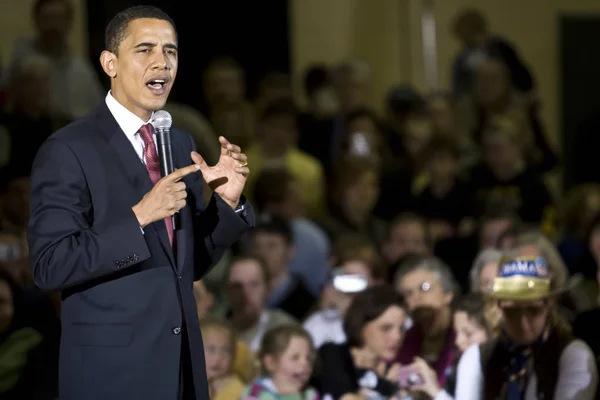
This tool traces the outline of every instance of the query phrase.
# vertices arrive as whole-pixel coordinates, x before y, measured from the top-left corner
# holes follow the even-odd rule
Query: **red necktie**
[[[139,132],[144,142],[144,154],[143,152],[146,167],[148,171],[151,181],[155,184],[161,179],[160,164],[153,136],[153,128],[151,124],[145,124],[140,128]],[[173,244],[173,226],[171,217],[164,218],[171,247]]]

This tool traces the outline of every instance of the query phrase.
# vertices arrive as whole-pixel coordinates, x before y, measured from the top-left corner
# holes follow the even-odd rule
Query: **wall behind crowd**
[[[292,58],[293,70],[297,79],[308,64],[319,60],[332,61],[354,56],[363,59],[371,65],[374,77],[373,99],[381,99],[391,83],[410,82],[422,89],[427,89],[426,85],[421,47],[420,12],[423,0],[292,0]],[[592,0],[434,0],[437,26],[438,71],[441,88],[447,88],[450,80],[450,65],[460,45],[450,32],[452,20],[457,11],[465,7],[475,7],[489,18],[492,32],[501,34],[514,43],[525,60],[530,66],[539,84],[539,95],[543,102],[542,119],[547,126],[549,138],[558,148],[562,147],[561,130],[559,17],[564,13],[600,13],[600,2]],[[383,106],[377,102],[372,105],[380,110]]]
[[[0,56],[1,64],[6,65],[12,53],[15,40],[25,37],[31,37],[33,34],[33,25],[31,22],[31,11],[35,0],[0,0],[0,4],[2,11],[0,14]],[[70,37],[73,51],[78,55],[87,56],[88,36],[86,22],[86,9],[85,11],[86,0],[70,0],[74,7],[75,13],[73,31]]]

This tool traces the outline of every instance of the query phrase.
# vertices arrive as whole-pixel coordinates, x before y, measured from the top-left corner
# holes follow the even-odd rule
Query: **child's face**
[[[292,337],[288,346],[284,353],[279,356],[267,356],[267,367],[276,386],[280,394],[284,395],[300,393],[307,383],[312,373],[314,353],[310,342],[301,336]]]
[[[484,328],[480,326],[477,322],[470,318],[466,312],[462,311],[458,311],[454,313],[454,328],[456,335],[455,343],[460,352],[462,353],[467,350],[470,346],[482,343],[487,340],[487,334]]]
[[[231,340],[230,333],[223,329],[217,328],[210,328],[203,336],[207,375],[208,380],[216,379],[224,377],[230,373],[233,360],[233,350],[231,347]]]

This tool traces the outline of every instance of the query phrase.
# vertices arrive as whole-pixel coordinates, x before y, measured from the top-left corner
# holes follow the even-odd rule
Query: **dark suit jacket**
[[[170,246],[164,221],[145,226],[143,234],[131,208],[153,187],[148,174],[129,141],[106,106],[102,104],[88,116],[56,132],[42,146],[33,165],[31,211],[28,234],[31,264],[35,283],[44,290],[62,292],[62,331],[59,372],[60,399],[163,400],[179,398],[181,338],[188,337],[197,400],[208,399],[203,347],[193,293],[193,281],[201,278],[219,259],[227,248],[255,222],[249,204],[244,215],[239,215],[215,194],[207,206],[203,205],[202,176],[198,173],[184,177],[188,194],[186,207],[180,211],[180,228],[176,233],[176,256]],[[188,134],[172,128],[174,167],[180,168],[191,163],[190,154],[195,145]],[[187,335],[182,334],[183,326],[187,327]]]

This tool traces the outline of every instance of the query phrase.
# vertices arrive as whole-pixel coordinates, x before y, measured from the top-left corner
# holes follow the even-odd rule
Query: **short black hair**
[[[155,19],[169,22],[173,28],[177,38],[177,34],[174,22],[165,12],[154,6],[141,5],[128,8],[115,15],[107,25],[105,33],[105,49],[117,55],[119,46],[126,36],[129,24],[135,20],[140,19]]]
[[[26,166],[19,163],[10,163],[5,165],[0,168],[0,194],[4,194],[8,189],[11,183],[16,180],[22,178],[29,178],[31,174],[30,166]]]
[[[253,196],[254,202],[259,212],[263,212],[267,205],[275,203],[280,205],[287,198],[289,191],[289,184],[295,180],[291,173],[284,168],[266,168],[261,171],[256,180],[254,187]]]
[[[68,0],[36,0],[32,9],[33,18],[37,18],[40,14],[42,8],[48,4],[55,2],[59,2],[64,4],[67,9],[68,17],[72,19],[74,11],[72,3]]]
[[[310,67],[306,72],[304,76],[304,89],[306,94],[309,98],[319,89],[332,85],[331,75],[329,71],[325,65],[318,64]]]
[[[405,309],[404,303],[401,295],[396,292],[392,286],[386,284],[368,288],[363,291],[356,294],[347,310],[343,325],[347,338],[347,344],[351,347],[361,347],[364,345],[362,335],[364,326],[380,317],[384,313],[392,306],[396,306]]]
[[[261,122],[268,120],[275,117],[289,117],[295,120],[298,116],[298,109],[292,100],[288,99],[280,99],[274,101],[266,107],[265,111],[261,114]]]
[[[292,244],[294,239],[292,229],[289,220],[282,216],[275,215],[269,214],[262,214],[258,219],[256,226],[254,230],[254,234],[260,233],[260,232],[279,235],[283,237],[287,244]]]

